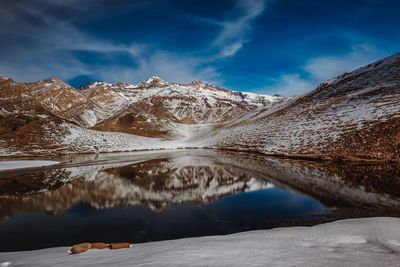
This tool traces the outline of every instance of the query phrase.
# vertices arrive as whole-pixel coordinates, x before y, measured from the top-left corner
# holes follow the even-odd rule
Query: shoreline
[[[352,157],[343,155],[317,154],[297,154],[275,153],[268,153],[263,151],[232,148],[214,147],[201,146],[197,147],[185,147],[163,148],[128,150],[123,150],[83,152],[79,151],[66,153],[51,153],[55,151],[48,151],[49,154],[46,154],[46,151],[41,152],[41,157],[38,158],[34,153],[30,154],[12,155],[0,156],[0,161],[15,160],[23,160],[44,159],[60,157],[65,157],[77,155],[96,155],[113,154],[124,153],[129,154],[129,153],[152,152],[170,152],[179,151],[202,150],[225,151],[249,153],[253,153],[267,157],[311,161],[314,161],[330,163],[344,163],[377,164],[400,164],[400,159],[375,159]]]
[[[225,236],[257,231],[268,231],[280,228],[312,227],[336,222],[346,220],[352,220],[376,218],[384,217],[397,218],[400,220],[400,210],[395,210],[378,208],[356,207],[351,207],[341,208],[335,207],[337,208],[329,208],[326,213],[316,214],[312,214],[297,218],[273,219],[267,222],[266,223],[265,227],[255,228],[251,230],[239,231],[228,233],[192,236],[181,237],[174,239],[159,239],[137,242],[130,240],[124,240],[132,242],[137,245],[158,242],[164,242],[181,239],[203,238],[209,236]],[[2,246],[0,253],[6,253],[23,252],[40,250],[58,247],[64,247],[71,244],[59,244],[61,245],[49,246],[39,246],[35,248],[28,248],[13,250],[5,250]],[[79,243],[103,241],[102,240],[95,240],[80,240]],[[113,240],[107,243],[117,242],[119,240]]]

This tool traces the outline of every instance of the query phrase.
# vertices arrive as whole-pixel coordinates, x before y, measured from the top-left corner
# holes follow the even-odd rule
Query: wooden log
[[[105,243],[101,242],[94,242],[96,243],[91,243],[91,248],[94,249],[105,249],[109,247],[109,245]]]
[[[126,242],[121,242],[119,243],[110,243],[109,246],[110,249],[121,249],[128,248],[130,247],[130,243]]]

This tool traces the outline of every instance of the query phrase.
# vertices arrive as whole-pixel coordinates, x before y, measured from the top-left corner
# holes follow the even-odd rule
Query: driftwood
[[[77,254],[85,252],[90,249],[91,249],[91,243],[80,243],[82,244],[73,245],[71,249],[71,254]]]

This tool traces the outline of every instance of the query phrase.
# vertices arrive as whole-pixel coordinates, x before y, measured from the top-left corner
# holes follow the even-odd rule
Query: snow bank
[[[0,171],[16,169],[30,168],[35,167],[40,167],[58,164],[61,163],[57,161],[37,160],[22,160],[20,161],[0,161]]]
[[[130,249],[116,251],[106,250],[91,250],[83,254],[68,256],[66,247],[21,252],[0,253],[0,263],[8,261],[10,266],[133,266],[399,266],[400,258],[400,218],[378,218],[352,219],[310,227],[279,228],[270,230],[255,231],[223,236],[214,236],[139,244]]]

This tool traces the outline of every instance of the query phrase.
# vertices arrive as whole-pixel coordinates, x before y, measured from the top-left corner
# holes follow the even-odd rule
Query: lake
[[[23,170],[0,173],[0,251],[27,250],[58,246],[67,246],[81,242],[118,242],[127,241],[134,243],[199,236],[225,234],[280,226],[307,225],[344,218],[383,215],[398,216],[400,208],[400,169],[398,165],[384,164],[327,163],[267,157],[261,154],[205,150],[187,150],[64,156],[51,158],[63,162],[61,165],[32,170]]]

